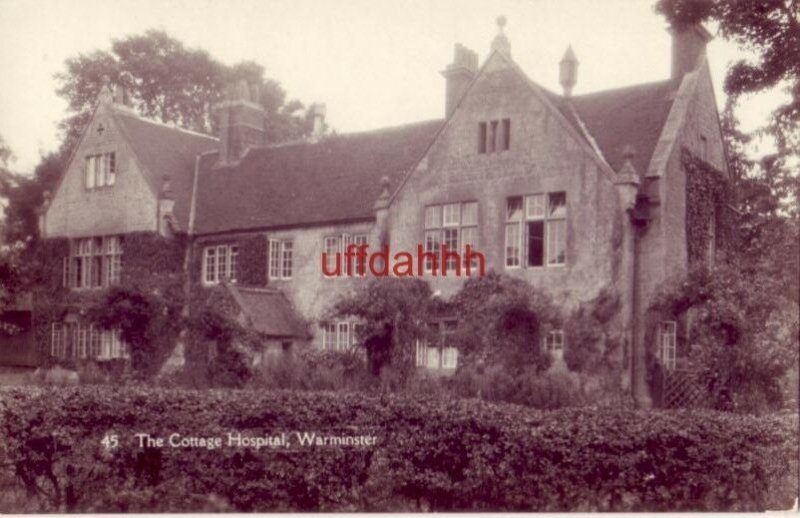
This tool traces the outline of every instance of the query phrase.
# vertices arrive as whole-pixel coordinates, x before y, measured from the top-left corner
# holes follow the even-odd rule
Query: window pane
[[[115,153],[113,152],[107,154],[108,160],[108,165],[106,171],[106,185],[114,185],[115,181],[116,167]]]
[[[426,207],[425,212],[425,228],[437,228],[441,227],[442,217],[442,207],[437,205],[438,206],[432,206]]]
[[[554,193],[549,193],[549,206],[548,217],[551,218],[561,218],[566,217],[566,194],[563,192],[558,192]]]
[[[548,264],[565,264],[566,242],[566,220],[556,220],[554,221],[547,221],[547,250]]]
[[[544,221],[534,221],[527,223],[528,233],[527,238],[528,244],[527,254],[528,258],[527,263],[530,266],[544,266]]]
[[[506,260],[506,266],[514,267],[520,265],[520,231],[519,224],[515,223],[506,225],[506,250],[505,254]]]
[[[511,132],[510,119],[502,119],[503,127],[503,144],[502,150],[509,150],[510,148]]]
[[[447,257],[447,269],[452,272],[455,271],[458,261],[458,256],[452,253],[459,251],[458,228],[445,228],[443,231],[443,245],[447,247],[448,256]]]
[[[497,147],[497,143],[498,137],[497,139],[498,127],[498,121],[494,120],[496,121],[491,121],[489,131],[488,146],[488,152],[492,152],[496,151]]]
[[[269,240],[269,277],[274,279],[279,278],[280,272],[280,242],[276,240]]]
[[[229,276],[230,280],[235,282],[237,278],[238,258],[238,252],[239,254],[238,246],[232,245],[230,248],[230,259]]]
[[[339,350],[343,351],[347,350],[349,343],[349,323],[345,322],[340,322],[338,325],[338,336],[337,345]]]
[[[95,182],[94,170],[95,158],[94,156],[90,156],[86,158],[85,167],[85,187],[88,189],[94,188]]]
[[[441,244],[440,237],[440,231],[436,230],[431,231],[426,231],[425,236],[425,252],[432,252],[436,258],[437,270],[438,268],[438,259],[440,255]],[[430,257],[426,257],[425,262],[425,271],[433,271],[434,259]]]
[[[534,195],[526,196],[526,217],[529,219],[543,219],[545,215],[545,198],[544,194],[536,194]]]
[[[293,241],[284,241],[282,245],[282,277],[287,279],[292,277],[293,263]]]
[[[215,279],[216,281],[220,281],[226,277],[227,267],[229,249],[226,245],[221,245],[217,247],[217,252],[216,256],[217,260]]]
[[[210,283],[216,282],[216,249],[212,247],[205,249],[205,282]]]
[[[444,205],[443,210],[443,226],[458,226],[460,222],[460,204],[456,203],[454,204],[450,204]]]
[[[326,237],[324,243],[324,249],[326,256],[326,269],[328,272],[332,272],[336,271],[337,259],[337,254],[339,250],[340,239],[337,235],[336,237]]]
[[[522,197],[513,197],[507,199],[507,221],[518,221],[522,219]]]
[[[467,202],[462,204],[461,223],[462,225],[467,226],[477,225],[478,219],[478,202]]]
[[[478,152],[482,154],[486,153],[487,131],[487,124],[484,122],[479,123],[478,140]]]

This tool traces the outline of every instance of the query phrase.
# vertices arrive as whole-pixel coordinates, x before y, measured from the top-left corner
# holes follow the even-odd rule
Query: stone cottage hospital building
[[[487,57],[479,65],[477,53],[456,44],[453,62],[444,67],[444,118],[353,134],[325,135],[318,130],[302,141],[273,144],[265,140],[265,114],[248,85],[240,84],[214,109],[219,122],[219,139],[141,118],[106,86],[73,156],[40,219],[44,237],[69,242],[58,262],[63,288],[75,292],[99,291],[124,281],[128,260],[136,255],[134,235],[155,235],[184,247],[177,269],[200,289],[226,291],[242,319],[280,347],[306,343],[325,349],[345,349],[356,339],[352,322],[328,320],[328,311],[336,298],[364,281],[360,275],[328,277],[321,270],[321,253],[343,251],[349,244],[390,245],[393,251],[438,250],[441,245],[461,251],[468,243],[485,255],[486,267],[547,290],[567,311],[609,289],[620,296],[622,307],[617,317],[628,383],[635,395],[647,399],[643,363],[645,332],[640,323],[658,284],[687,269],[686,173],[680,158],[684,149],[727,174],[725,155],[705,47],[710,35],[699,26],[672,32],[672,69],[669,79],[583,95],[572,95],[578,76],[578,60],[570,48],[557,68],[563,91],[555,94],[536,83],[515,63],[502,16]],[[102,360],[127,355],[126,347],[113,332],[100,332],[83,322],[80,311],[66,311],[40,335],[40,347],[53,355]],[[457,349],[444,342],[421,350],[416,363],[423,368],[448,371],[457,365]],[[659,336],[658,358],[667,369],[675,362],[675,325],[665,321]],[[457,292],[464,278],[428,276],[431,286],[445,298]],[[565,334],[557,329],[546,336],[546,347],[557,355],[564,346]],[[315,129],[323,126],[324,106],[314,105]]]

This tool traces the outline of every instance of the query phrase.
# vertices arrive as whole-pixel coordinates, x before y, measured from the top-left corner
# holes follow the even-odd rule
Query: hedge
[[[495,405],[473,400],[438,401],[392,395],[372,396],[350,393],[226,390],[196,391],[149,388],[70,387],[0,389],[0,512],[63,511],[104,512],[251,511],[520,510],[539,511],[709,511],[786,509],[797,495],[798,421],[796,416],[751,417],[713,412],[649,412],[609,409],[568,409],[545,412],[512,405]],[[253,436],[283,431],[347,432],[376,435],[378,443],[372,447],[299,447],[255,450],[234,448],[208,449],[139,448],[134,433],[222,436],[231,431]],[[120,447],[108,449],[100,441],[115,433]]]

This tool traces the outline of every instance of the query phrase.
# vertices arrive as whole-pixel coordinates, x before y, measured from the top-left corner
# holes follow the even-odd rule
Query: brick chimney
[[[454,57],[453,61],[441,74],[445,77],[446,83],[446,97],[445,116],[449,117],[475,76],[478,66],[478,60],[477,53],[458,43],[454,46]]]
[[[312,130],[309,140],[313,141],[317,141],[321,138],[325,131],[325,127],[326,105],[323,103],[314,103],[309,108],[309,109],[313,123]]]
[[[672,80],[678,82],[682,79],[685,74],[690,72],[695,69],[700,58],[705,55],[707,44],[713,37],[705,28],[698,24],[694,24],[683,27],[673,26],[668,29],[672,36],[671,75]]]
[[[248,85],[247,81],[242,80],[237,83],[228,87],[224,100],[214,106],[214,112],[217,118],[220,139],[219,158],[218,165],[228,165],[237,163],[242,158],[249,147],[265,145],[265,111],[259,100],[259,90],[257,85]]]

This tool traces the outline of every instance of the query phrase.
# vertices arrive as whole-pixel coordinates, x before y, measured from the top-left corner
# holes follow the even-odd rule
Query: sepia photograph
[[[0,514],[370,512],[798,512],[800,453],[800,0],[0,0]]]

